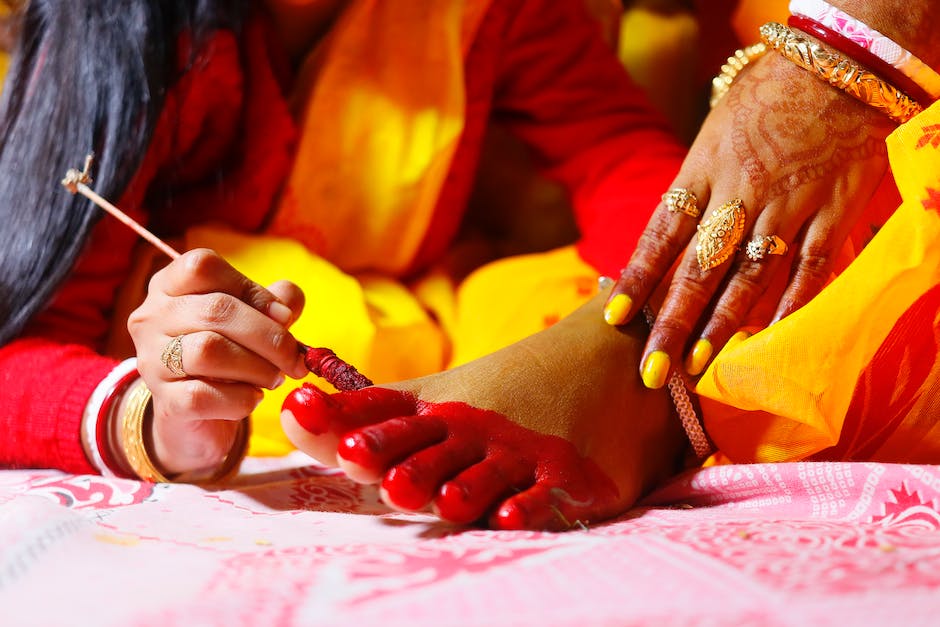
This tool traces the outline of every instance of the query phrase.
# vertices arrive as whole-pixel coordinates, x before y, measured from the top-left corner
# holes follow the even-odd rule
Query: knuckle
[[[287,331],[279,327],[272,331],[270,338],[270,344],[278,354],[285,351],[296,352],[296,344],[292,337]]]
[[[662,347],[666,347],[676,338],[687,336],[691,332],[695,321],[686,316],[662,315],[655,320],[655,331],[658,338],[658,344]]]
[[[243,280],[243,287],[242,292],[245,302],[249,303],[251,306],[260,311],[264,311],[269,304],[275,300],[273,295],[267,289],[245,277]]]
[[[795,277],[798,277],[809,282],[823,282],[828,278],[831,263],[828,254],[811,250],[805,253],[800,255],[797,261]]]
[[[186,252],[183,256],[186,271],[198,275],[207,274],[213,272],[218,266],[221,259],[218,254],[209,249],[199,248]]]
[[[719,307],[714,310],[708,323],[706,333],[711,336],[724,335],[728,329],[735,329],[739,324],[740,318],[734,310],[724,307]]]
[[[624,273],[625,282],[638,288],[644,292],[653,289],[668,269],[683,245],[678,235],[666,225],[654,220],[639,238],[637,253]]]
[[[217,363],[223,360],[227,354],[227,340],[218,334],[209,332],[210,333],[193,333],[188,335],[186,339],[187,345],[185,353],[186,360],[188,367],[199,366],[205,366],[210,363]]]
[[[237,308],[237,303],[235,299],[227,294],[215,293],[215,294],[206,295],[202,313],[203,320],[210,325],[217,325],[226,322],[232,318]]]
[[[691,304],[696,304],[702,306],[710,300],[712,293],[711,286],[707,284],[698,278],[685,272],[677,272],[674,278],[670,291],[675,293],[683,306],[687,306]]]
[[[654,220],[648,226],[640,238],[639,245],[649,255],[655,257],[662,257],[669,256],[680,244],[678,235],[672,227],[661,220]]]
[[[174,383],[173,393],[168,402],[168,408],[172,413],[181,417],[201,416],[210,407],[211,397],[206,386],[199,379],[186,379]]]
[[[742,294],[751,294],[763,291],[765,284],[766,273],[764,271],[764,266],[759,262],[748,261],[742,263],[737,267],[731,283],[729,286],[729,292],[736,297]]]
[[[129,313],[126,323],[126,328],[133,337],[144,324],[146,318],[140,308],[138,308]]]

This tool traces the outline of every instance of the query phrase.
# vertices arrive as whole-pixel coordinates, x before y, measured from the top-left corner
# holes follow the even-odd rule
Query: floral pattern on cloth
[[[503,532],[449,527],[428,515],[393,512],[381,504],[375,488],[356,485],[336,471],[309,464],[309,459],[297,453],[283,458],[248,458],[241,474],[227,489],[210,490],[188,485],[155,485],[110,478],[68,475],[56,471],[14,470],[0,472],[0,598],[5,624],[186,625],[416,625],[583,625],[587,624],[734,625],[825,624],[837,614],[844,624],[928,624],[940,610],[940,466],[821,462],[715,466],[679,476],[618,520],[569,533]]]

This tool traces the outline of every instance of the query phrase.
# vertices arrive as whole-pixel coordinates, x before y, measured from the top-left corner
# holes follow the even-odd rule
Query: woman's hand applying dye
[[[265,288],[249,280],[211,250],[199,249],[187,252],[152,277],[144,303],[130,315],[127,325],[137,350],[138,370],[153,394],[153,457],[165,475],[213,470],[232,448],[239,421],[250,413],[262,399],[262,388],[274,389],[284,381],[284,374],[299,379],[307,374],[298,346],[288,329],[303,310],[304,296],[294,284],[284,281]],[[181,372],[175,373],[162,362],[163,352],[176,337],[180,337]]]

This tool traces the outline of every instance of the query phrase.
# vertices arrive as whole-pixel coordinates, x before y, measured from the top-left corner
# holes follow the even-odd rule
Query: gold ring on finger
[[[760,261],[764,259],[766,255],[785,255],[789,247],[782,239],[775,235],[767,235],[765,236],[756,236],[747,243],[745,252],[748,258],[754,261]]]
[[[662,195],[662,200],[669,211],[676,213],[683,213],[693,218],[698,219],[701,214],[697,204],[698,200],[694,192],[685,188],[673,188]]]
[[[698,226],[698,241],[696,245],[696,253],[699,266],[702,271],[707,271],[722,264],[734,254],[744,234],[746,215],[743,200],[737,198],[723,204]]]
[[[186,377],[187,375],[183,368],[182,359],[182,340],[185,335],[178,335],[170,340],[164,349],[161,355],[161,361],[166,368],[173,374],[177,376]]]

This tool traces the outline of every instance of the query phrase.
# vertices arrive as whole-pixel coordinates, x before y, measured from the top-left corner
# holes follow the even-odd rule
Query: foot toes
[[[442,484],[465,469],[481,461],[484,455],[483,447],[452,438],[440,444],[419,452],[391,468],[385,476],[382,482],[381,492],[383,501],[393,508],[409,511],[417,511],[423,509],[430,503]]]
[[[394,390],[374,387],[352,392],[328,394],[311,384],[306,383],[289,394],[282,405],[281,420],[285,433],[296,447],[324,464],[336,465],[336,453],[340,437],[352,430],[400,416],[413,414],[416,410],[416,401],[411,395]]]
[[[588,524],[594,500],[590,498],[584,501],[577,501],[563,488],[538,484],[525,491],[506,499],[492,515],[490,519],[490,526],[495,529],[512,530],[534,530],[563,531]]]
[[[441,442],[447,437],[447,425],[435,416],[408,416],[388,420],[350,432],[341,438],[337,452],[337,462],[349,478],[360,483],[377,483],[391,466],[423,449]]]
[[[529,462],[509,455],[494,455],[460,473],[458,476],[442,485],[434,502],[434,508],[437,515],[448,521],[459,524],[468,524],[480,519],[502,498],[512,491],[528,487],[534,479],[533,474],[534,468]]]

